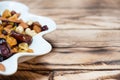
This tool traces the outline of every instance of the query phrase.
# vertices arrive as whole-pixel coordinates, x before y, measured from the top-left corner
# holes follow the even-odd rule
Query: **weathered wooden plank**
[[[17,71],[16,73],[10,76],[4,76],[0,75],[0,80],[49,80],[50,72],[46,71]]]
[[[74,0],[76,1],[70,0],[69,3],[66,0],[58,1],[60,0],[54,0],[54,3],[51,2],[53,1],[45,0],[37,0],[35,1],[30,4],[28,3],[32,1],[30,0],[24,1],[20,0],[20,2],[24,2],[26,4],[30,7],[31,12],[36,14],[39,15],[47,16],[53,19],[57,23],[58,27],[58,29],[120,29],[119,23],[120,17],[119,15],[120,13],[118,6],[119,8],[119,2],[118,0],[114,2],[111,0],[110,1],[106,0],[97,1],[95,0]],[[69,5],[71,3],[75,3],[75,5]],[[62,8],[64,7],[62,6],[67,6],[67,7]],[[63,5],[62,1],[64,2],[64,5]],[[79,5],[76,6],[76,4],[77,4]],[[37,7],[32,7],[35,6]],[[52,5],[53,4],[55,5]]]
[[[69,2],[66,0],[60,0],[62,1],[56,0],[51,0],[53,1],[47,0],[35,0],[34,2],[31,0],[25,0],[27,1],[21,0],[13,0],[15,1],[19,1],[24,3],[28,5],[29,6],[31,7],[29,8],[95,8],[93,9],[98,8],[98,9],[101,8],[119,8],[120,6],[119,4],[120,2],[119,0],[112,1],[114,0],[99,0],[101,1],[97,0],[69,0]],[[35,5],[37,6],[34,6]]]
[[[21,63],[23,64],[19,64],[19,70],[32,70],[37,71],[35,70],[48,71],[55,71],[53,70],[58,71],[65,70],[65,71],[69,70],[67,71],[71,70],[75,70],[73,71],[80,70],[101,70],[99,71],[108,70],[120,70],[120,65],[116,64],[117,65],[109,65],[105,64],[97,65],[92,64],[90,65],[59,65],[49,64],[51,65],[45,64],[39,64],[35,65],[26,63],[28,64],[24,63]]]
[[[91,30],[96,29],[120,29],[119,22],[120,18],[119,16],[120,12],[118,9],[116,14],[115,10],[114,12],[113,9],[100,9],[99,11],[94,9],[94,10],[85,9],[81,10],[77,9],[51,9],[51,11],[49,10],[41,10],[41,11],[39,10],[31,11],[35,13],[35,14],[47,16],[51,18],[56,22],[58,26],[56,27],[59,29],[73,29],[71,30],[76,29],[93,29]],[[35,12],[36,11],[38,12]],[[94,13],[96,14],[93,14]]]
[[[119,40],[120,42],[120,30],[57,30],[53,32],[46,35],[45,38],[46,39],[51,43],[52,43],[54,47],[98,47],[113,46],[120,46]]]
[[[61,48],[55,49],[50,53],[44,56],[34,58],[30,63],[33,64],[41,63],[56,64],[90,64],[98,62],[105,62],[107,63],[108,61],[110,65],[110,61],[112,63],[114,61],[120,60],[120,56],[119,58],[120,52],[120,47],[110,47],[108,48]],[[64,63],[63,61],[64,59]]]
[[[120,71],[118,70],[119,71],[112,70],[114,71],[65,71],[55,72],[54,77],[53,79],[56,80],[79,80],[77,79],[82,80],[120,80]]]
[[[44,56],[40,56],[35,58],[31,60],[26,62],[19,65],[20,67],[20,69],[37,70],[59,70],[66,69],[64,70],[73,69],[120,69],[120,56],[119,58],[120,54],[119,55],[120,51],[120,48],[118,47],[105,47],[101,48],[62,48],[52,49],[54,50],[50,53]]]

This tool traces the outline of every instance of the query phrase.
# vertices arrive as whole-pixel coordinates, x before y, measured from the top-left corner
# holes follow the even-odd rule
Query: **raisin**
[[[42,31],[44,31],[48,30],[48,26],[46,25],[45,25],[42,27]]]
[[[13,15],[17,13],[15,11],[11,11],[11,15]]]

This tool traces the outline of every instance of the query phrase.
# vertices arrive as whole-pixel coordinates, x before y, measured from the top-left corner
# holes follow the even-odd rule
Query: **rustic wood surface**
[[[51,33],[44,36],[46,40],[52,44],[53,46],[53,50],[48,54],[43,56],[39,56],[33,59],[20,64],[19,63],[19,68],[17,72],[13,75],[9,76],[0,76],[0,80],[120,80],[120,4],[120,0],[12,0],[14,1],[18,1],[23,3],[30,7],[30,12],[35,14],[49,17],[53,19],[57,24],[57,30]]]

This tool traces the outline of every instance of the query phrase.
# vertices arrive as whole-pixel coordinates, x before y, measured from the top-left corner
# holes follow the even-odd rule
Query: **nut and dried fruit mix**
[[[20,14],[14,11],[5,10],[2,14],[1,16],[0,14],[0,62],[7,59],[11,56],[19,52],[28,52],[30,53],[35,52],[33,50],[29,48],[29,46],[32,42],[32,37],[39,33],[43,31],[48,30],[48,29],[47,25],[42,26],[39,22],[35,22],[31,21],[25,22],[21,19],[19,19]]]

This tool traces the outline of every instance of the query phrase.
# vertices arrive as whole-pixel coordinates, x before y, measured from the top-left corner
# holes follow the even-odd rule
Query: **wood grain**
[[[120,37],[120,31],[118,30],[66,30],[68,31],[64,30],[57,30],[45,36],[46,39],[53,44],[54,47],[98,47],[113,46],[120,46],[119,43],[120,39],[119,35]]]
[[[22,80],[71,80],[103,80],[120,80],[120,57],[119,59],[120,53],[120,4],[120,0],[68,0],[34,0],[36,1],[28,0],[12,0],[14,1],[18,1],[23,3],[30,7],[30,12],[37,15],[46,16],[53,19],[56,22],[57,26],[57,30],[49,34],[46,34],[44,37],[47,41],[51,43],[53,47],[53,50],[48,54],[43,56],[39,56],[33,59],[20,64],[19,65],[19,69],[17,73],[13,75],[8,77],[0,76],[0,80]]]
[[[102,47],[100,48],[61,48],[55,49],[50,53],[44,56],[37,57],[29,61],[23,63],[19,65],[20,67],[20,69],[34,70],[38,69],[43,70],[64,70],[62,69],[66,70],[70,69],[74,70],[79,69],[120,69],[119,64],[120,66],[119,58],[119,54],[120,48],[118,47]]]
[[[120,71],[62,71],[60,72],[55,72],[54,79],[55,80],[79,80],[77,79],[82,80],[119,80],[120,78],[120,77],[117,76],[120,76]]]
[[[50,74],[49,76],[50,72],[46,71],[47,72],[43,71],[19,71],[17,72],[16,73],[16,74],[9,76],[0,76],[0,80],[49,80],[49,79]]]

